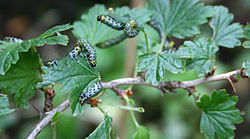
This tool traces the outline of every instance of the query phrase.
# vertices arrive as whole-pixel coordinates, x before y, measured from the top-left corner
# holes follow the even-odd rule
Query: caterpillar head
[[[78,45],[74,47],[74,50],[77,52],[81,52],[82,50],[82,48]]]
[[[130,20],[129,23],[130,23],[132,28],[134,28],[138,25],[137,24],[135,20]]]
[[[103,22],[105,20],[105,16],[101,15],[97,17],[97,21]]]
[[[96,61],[91,61],[91,65],[92,67],[96,67]]]

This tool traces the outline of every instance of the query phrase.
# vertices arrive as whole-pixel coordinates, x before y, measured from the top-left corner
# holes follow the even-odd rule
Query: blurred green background
[[[72,23],[80,18],[80,16],[96,3],[104,4],[108,7],[128,6],[133,7],[142,7],[147,1],[139,0],[130,1],[128,0],[74,0],[70,1],[66,0],[0,0],[0,38],[7,36],[12,36],[24,39],[35,37],[51,27],[58,24]],[[134,86],[133,90],[134,94],[132,97],[135,101],[136,106],[141,106],[145,108],[145,113],[135,113],[139,123],[149,128],[153,139],[186,139],[190,138],[197,139],[205,138],[200,134],[199,127],[199,120],[201,114],[192,97],[189,97],[187,92],[182,89],[178,89],[176,93],[163,94],[157,90],[153,88],[142,86]],[[135,55],[135,39],[122,43],[117,46],[103,50],[97,49],[97,69],[100,73],[103,81],[108,81],[114,79],[125,77],[131,77],[134,65]],[[60,139],[83,138],[91,133],[103,119],[103,114],[95,108],[88,106],[84,106],[84,114],[77,117],[72,117],[70,108],[60,116],[56,125],[56,137]],[[244,118],[244,122],[237,125],[236,138],[245,139],[250,139],[250,83],[249,79],[241,79],[235,86],[238,94],[234,93],[232,88],[227,81],[221,81],[199,85],[197,89],[199,93],[210,93],[214,88],[218,90],[224,88],[232,95],[237,95],[239,99],[238,107],[241,111]],[[39,119],[39,113],[32,106],[28,109],[20,109],[8,115],[0,117],[0,139],[24,138]],[[101,98],[103,102],[102,106],[108,111],[113,118],[113,135],[118,134],[120,138],[132,138],[135,128],[127,112],[118,108],[117,105],[123,104],[123,101],[110,90],[106,90],[105,94]],[[220,47],[216,63],[217,69],[215,74],[222,73],[241,68],[241,65],[244,60],[250,61],[250,50],[240,47],[233,49],[224,48]],[[204,0],[205,4],[222,5],[228,7],[230,12],[234,14],[234,22],[239,22],[243,25],[250,21],[250,0]],[[37,48],[43,61],[64,57],[70,50],[76,41],[71,32],[69,31],[63,33],[69,35],[70,41],[68,46],[45,46]],[[30,102],[33,106],[42,111],[44,106],[44,94],[40,91],[38,91]],[[50,124],[36,137],[40,139],[52,138],[52,128]],[[56,94],[54,101],[54,107],[67,98],[67,94]],[[187,73],[173,78],[183,80],[192,79],[195,73]],[[211,30],[206,26],[201,26],[201,30],[209,33]],[[174,75],[169,74],[168,79],[172,79]],[[11,103],[10,107],[14,109],[15,105]],[[180,45],[183,41],[177,42],[175,42]],[[8,98],[12,100],[13,96]]]

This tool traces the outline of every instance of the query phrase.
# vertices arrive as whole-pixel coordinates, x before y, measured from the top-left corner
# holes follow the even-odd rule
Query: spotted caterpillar
[[[96,44],[96,47],[101,48],[107,48],[114,45],[119,43],[123,41],[123,40],[127,38],[128,37],[124,34],[122,34],[118,36],[111,39],[107,41]]]
[[[102,91],[102,86],[100,82],[99,81],[95,84],[94,85],[92,88],[91,87],[89,91],[85,93],[84,91],[81,92],[79,100],[79,102],[82,106],[84,103],[84,102],[97,95]]]
[[[58,59],[55,59],[44,63],[45,66],[49,67],[53,67],[57,65],[58,61]]]
[[[94,48],[92,46],[87,40],[83,38],[84,39],[79,40],[76,45],[78,46],[82,46],[82,50],[85,54],[85,57],[91,66],[94,67],[96,66],[96,52]]]
[[[4,41],[18,43],[22,43],[23,41],[24,40],[13,37],[6,37],[5,36]]]
[[[76,46],[66,55],[70,58],[74,58],[72,59],[78,60],[77,57],[78,56],[82,56],[82,52],[84,52],[84,56],[89,64],[93,67],[97,66],[96,65],[96,54],[95,50],[91,45],[86,39],[83,39],[79,40],[76,44]],[[44,63],[44,65],[48,67],[52,67],[56,65],[57,65],[58,60],[57,59],[53,59],[55,60],[49,61]]]
[[[88,63],[93,67],[97,66],[96,65],[96,52],[95,50],[91,45],[86,39],[83,38],[77,42],[75,47],[71,50],[67,56],[71,58],[73,58],[77,60],[77,56],[81,56],[81,52],[84,52],[84,55]]]
[[[110,27],[117,30],[123,30],[125,26],[124,23],[118,21],[111,17],[112,16],[106,15],[100,15],[97,17],[97,21],[101,21],[100,22],[105,24]]]
[[[108,10],[110,14],[108,15],[101,15],[97,17],[97,20],[100,21],[110,27],[117,30],[123,30],[125,35],[129,38],[132,38],[138,35],[139,32],[138,27],[138,23],[134,20],[130,19],[130,16],[128,15],[123,16],[115,15],[114,12],[113,8],[109,8]]]

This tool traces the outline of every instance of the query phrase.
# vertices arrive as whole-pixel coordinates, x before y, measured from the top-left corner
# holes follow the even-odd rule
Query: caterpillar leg
[[[90,89],[88,92],[81,91],[83,92],[80,94],[79,102],[82,106],[84,103],[85,102],[91,98],[92,98],[97,95],[102,91],[102,86],[100,82],[98,82],[91,88]]]
[[[47,62],[44,62],[44,65],[48,67],[52,67],[57,66],[58,60],[59,59],[55,59]]]

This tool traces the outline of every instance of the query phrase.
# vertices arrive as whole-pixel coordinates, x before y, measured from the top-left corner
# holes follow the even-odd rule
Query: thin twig
[[[46,116],[42,119],[34,126],[29,134],[28,133],[27,139],[34,139],[46,125],[50,123],[51,120],[56,113],[57,112],[61,112],[68,108],[70,105],[70,101],[68,100],[66,100],[57,107],[51,111],[46,113]]]
[[[173,81],[163,82],[158,85],[154,85],[150,83],[145,82],[143,78],[142,77],[130,78],[123,78],[114,80],[107,82],[103,82],[101,83],[104,88],[108,88],[113,89],[117,87],[117,86],[124,85],[139,84],[153,87],[157,88],[161,90],[168,89],[182,88],[186,88],[209,82],[222,80],[226,80],[232,76],[238,74],[242,77],[245,77],[243,73],[244,73],[244,69],[242,70],[237,70],[222,74],[216,75],[209,77],[206,78],[206,77],[189,81]],[[47,112],[47,115],[42,119],[34,126],[30,132],[27,137],[28,139],[32,139],[36,137],[41,130],[48,124],[49,124],[51,120],[56,113],[57,112],[61,112],[67,109],[70,105],[70,101],[68,100],[66,100],[56,108],[49,112]]]

